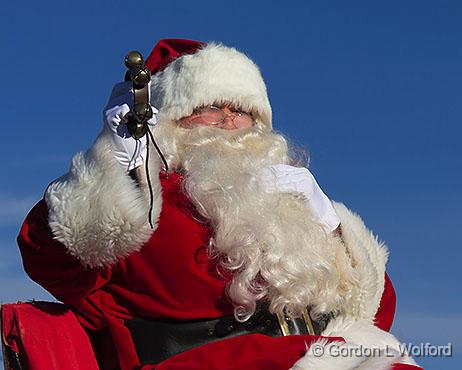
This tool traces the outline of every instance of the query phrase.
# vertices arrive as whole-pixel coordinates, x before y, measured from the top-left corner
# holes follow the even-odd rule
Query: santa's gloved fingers
[[[305,168],[297,168],[292,166],[281,164],[268,167],[262,171],[261,180],[262,187],[268,192],[276,192],[301,193],[306,199],[306,203],[311,215],[316,222],[324,229],[326,233],[330,233],[336,229],[340,224],[340,220],[332,205],[331,201],[321,189],[311,172]]]
[[[310,199],[313,193],[314,183],[311,178],[304,175],[296,175],[289,178],[278,179],[274,184],[279,191],[284,192],[297,192],[302,193],[308,199]]]
[[[306,204],[313,218],[322,228],[328,234],[337,229],[340,224],[340,220],[333,206],[331,201],[316,183],[314,184],[309,184],[303,183],[301,184],[292,184],[293,186],[282,187],[280,186],[273,192],[295,192],[303,194],[306,200]]]
[[[316,182],[314,177],[308,169],[295,167],[287,165],[277,164],[264,169],[261,175],[261,182],[264,189],[269,192],[298,192],[303,193],[305,197],[310,198],[312,193],[313,184]]]
[[[153,111],[153,117],[147,121],[148,125],[152,127],[153,127],[157,124],[157,120],[156,115],[158,112],[158,111],[155,107],[151,106],[151,107]]]
[[[266,176],[273,176],[274,178],[281,179],[288,177],[295,176],[302,176],[311,175],[310,171],[306,168],[302,167],[296,167],[284,164],[279,164],[275,165],[272,165],[263,170]]]
[[[146,141],[145,137],[141,139],[136,140],[131,137],[122,137],[118,135],[112,135],[112,137],[114,144],[113,148],[114,156],[119,163],[128,171],[132,169],[137,167],[143,163],[143,160],[146,156]]]
[[[105,111],[104,114],[105,122],[108,126],[113,132],[117,132],[118,128],[121,123],[125,123],[126,121],[125,115],[130,112],[130,107],[126,104],[122,104],[124,105],[114,107]]]
[[[120,105],[126,104],[131,108],[134,104],[134,92],[132,82],[128,81],[129,82],[125,82],[119,83],[114,86],[112,91],[111,96],[105,109],[110,109],[115,106]],[[152,125],[156,125],[156,119],[155,115],[158,113],[158,109],[151,105],[151,107],[153,114],[153,118],[148,121],[148,124]],[[150,98],[150,88],[151,82],[149,82],[148,87],[148,95]]]
[[[326,232],[326,233],[330,233],[337,229],[340,224],[340,220],[329,198],[323,191],[312,174],[310,172],[311,181],[303,185],[304,187],[304,194],[309,193],[307,197],[307,205],[313,216],[321,225]]]
[[[268,181],[275,181],[279,183],[286,183],[310,180],[311,181],[315,180],[310,171],[306,168],[300,167],[295,167],[287,165],[273,165],[262,170],[262,178]]]
[[[262,186],[264,190],[270,193],[302,193],[308,200],[311,196],[310,186],[304,181],[296,181],[298,182],[292,181],[286,182],[262,181]]]
[[[132,142],[135,141],[135,146],[130,153],[134,153],[133,154],[128,164],[127,170],[129,171],[141,165],[142,164],[145,157],[146,145],[145,147],[146,141],[145,139],[144,141],[140,139],[138,140],[132,140]]]
[[[126,169],[130,170],[139,166],[143,163],[147,151],[146,144],[147,140],[146,135],[137,140],[130,133],[126,124],[129,121],[127,116],[130,112],[134,104],[134,90],[131,82],[125,82],[114,85],[112,92],[103,114],[104,122],[105,126],[110,130],[113,143],[113,151],[115,159]],[[159,111],[154,107],[152,107],[153,117],[146,122],[150,127],[154,127],[157,122],[156,115]],[[149,88],[147,93],[150,94]]]
[[[311,199],[307,202],[307,206],[312,216],[316,222],[318,222],[323,229],[328,234],[332,232],[338,228],[340,224],[340,219],[335,210],[330,199],[326,196],[320,196],[316,195]]]

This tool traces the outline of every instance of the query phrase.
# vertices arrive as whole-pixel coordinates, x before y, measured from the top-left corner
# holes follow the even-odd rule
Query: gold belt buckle
[[[286,312],[280,312],[276,314],[281,331],[283,336],[286,336],[291,335],[290,332],[289,326],[287,321],[291,319],[284,313]],[[306,307],[302,312],[302,317],[309,335],[316,335],[314,329],[311,318]]]
[[[315,332],[312,322],[311,318],[306,307],[305,307],[303,311],[302,312],[302,317],[304,321],[309,335],[316,335]]]
[[[283,336],[287,336],[291,334],[290,333],[289,327],[287,321],[288,317],[283,313],[279,312],[275,315],[277,315],[278,322]]]

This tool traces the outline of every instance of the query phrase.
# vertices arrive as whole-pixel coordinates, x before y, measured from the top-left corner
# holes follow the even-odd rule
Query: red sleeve
[[[375,325],[381,329],[387,331],[389,331],[392,325],[394,318],[396,306],[396,298],[395,291],[392,284],[390,279],[387,273],[385,273],[385,282],[384,291],[381,298],[380,305],[375,317]],[[397,363],[392,366],[392,370],[422,370],[422,367],[406,364]]]
[[[23,262],[24,269],[30,278],[46,289],[57,299],[65,303],[72,304],[85,297],[94,290],[99,288],[109,280],[111,273],[110,269],[87,269],[75,258],[69,254],[65,246],[55,239],[48,225],[48,211],[46,202],[42,199],[28,214],[23,224],[17,239]]]
[[[375,317],[375,325],[381,329],[387,331],[389,331],[392,325],[394,319],[396,304],[396,298],[395,291],[392,284],[390,279],[387,273],[385,273],[385,284],[384,291],[382,295],[379,307]]]

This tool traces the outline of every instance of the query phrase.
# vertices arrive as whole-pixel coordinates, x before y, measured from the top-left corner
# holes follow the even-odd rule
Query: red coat
[[[48,224],[48,210],[44,200],[40,201],[31,211],[24,222],[18,240],[25,270],[33,280],[40,284],[59,300],[70,305],[83,326],[89,330],[108,328],[122,370],[132,370],[140,365],[129,331],[123,326],[123,320],[136,317],[169,318],[182,320],[218,317],[232,313],[232,307],[225,295],[226,280],[215,273],[215,269],[206,252],[211,233],[206,224],[198,221],[191,204],[181,191],[181,176],[172,173],[168,179],[161,175],[162,194],[163,202],[158,228],[140,250],[119,261],[111,267],[87,269],[75,258],[69,254],[63,244],[55,240]],[[316,338],[302,335],[274,338],[256,334],[224,340],[197,348],[174,357],[155,366],[156,370],[171,369],[264,369],[288,369],[302,356],[306,348],[306,343]],[[376,317],[376,326],[388,331],[392,325],[395,309],[395,294],[390,281],[386,275],[385,288]],[[107,355],[105,361],[109,369],[114,359]],[[404,368],[409,365],[395,365],[395,369]]]

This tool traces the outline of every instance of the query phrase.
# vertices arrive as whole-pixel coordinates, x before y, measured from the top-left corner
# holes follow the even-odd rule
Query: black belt
[[[201,345],[228,338],[249,334],[259,333],[274,337],[290,335],[320,335],[329,322],[331,315],[325,315],[316,321],[311,319],[306,309],[302,317],[292,319],[282,314],[274,315],[265,309],[258,310],[247,322],[241,323],[236,321],[233,315],[213,319],[182,321],[137,318],[130,320],[125,320],[125,326],[129,329],[141,364],[156,364],[175,355]]]

